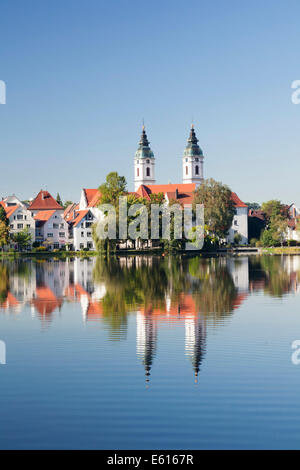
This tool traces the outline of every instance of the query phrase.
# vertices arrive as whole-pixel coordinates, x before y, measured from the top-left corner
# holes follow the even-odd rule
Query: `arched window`
[[[195,170],[195,174],[198,175],[199,175],[199,169],[198,165],[196,165]]]
[[[186,175],[188,175],[188,166],[185,167],[186,171]]]
[[[148,166],[146,169],[146,176],[150,176],[150,169]]]
[[[139,178],[139,168],[137,168],[137,175]]]

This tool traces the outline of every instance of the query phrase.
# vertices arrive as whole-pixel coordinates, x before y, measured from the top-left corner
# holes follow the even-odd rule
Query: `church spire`
[[[143,122],[142,132],[137,151],[136,151],[134,159],[134,170],[135,174],[134,177],[135,187],[135,191],[137,191],[140,185],[151,185],[155,184],[155,160],[154,155],[150,147],[144,124]]]
[[[183,157],[183,183],[188,184],[195,183],[197,187],[203,180],[203,162],[204,158],[203,153],[198,143],[194,127],[194,123],[191,124],[190,132],[184,152]]]

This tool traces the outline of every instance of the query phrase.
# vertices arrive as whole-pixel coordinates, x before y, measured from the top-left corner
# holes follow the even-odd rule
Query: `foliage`
[[[0,248],[2,248],[9,243],[9,230],[7,224],[2,220],[0,220]]]
[[[29,246],[30,246],[32,240],[32,236],[28,228],[26,228],[21,231],[14,234],[13,237],[14,242],[18,245],[18,249],[22,251],[25,248]]]
[[[212,179],[208,179],[203,182],[195,192],[193,207],[194,211],[196,204],[204,204],[204,221],[208,228],[209,233],[221,239],[225,238],[232,224],[233,217],[236,212],[230,188],[223,184]]]
[[[63,205],[62,200],[59,193],[57,193],[57,195],[56,200],[58,204],[62,206]]]
[[[2,205],[0,205],[0,221],[4,222],[7,227],[9,225],[9,221],[6,215],[6,214],[5,210]]]
[[[63,204],[63,208],[66,209],[67,209],[67,207],[73,204],[73,202],[69,200],[65,201],[65,203]]]
[[[245,202],[245,203],[248,207],[249,210],[260,210],[261,208],[260,204],[255,202]]]
[[[236,233],[234,236],[234,243],[235,245],[239,245],[241,243],[242,239],[242,237],[240,233]]]

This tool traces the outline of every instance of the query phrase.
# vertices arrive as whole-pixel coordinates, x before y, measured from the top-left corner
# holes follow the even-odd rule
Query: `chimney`
[[[44,200],[45,199],[44,194],[44,192],[42,192],[42,200]]]
[[[175,192],[175,196],[177,200],[178,198],[178,188],[176,188]]]

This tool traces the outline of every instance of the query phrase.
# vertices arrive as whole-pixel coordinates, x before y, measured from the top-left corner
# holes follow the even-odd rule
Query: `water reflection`
[[[0,312],[7,314],[21,314],[26,306],[30,307],[32,316],[39,316],[43,326],[49,326],[59,311],[63,316],[64,304],[79,303],[83,322],[101,321],[112,341],[126,339],[129,314],[136,317],[136,345],[137,355],[145,370],[145,379],[148,383],[157,348],[159,328],[164,325],[169,327],[184,326],[185,334],[185,355],[190,360],[197,382],[202,361],[205,355],[207,325],[219,326],[243,304],[249,295],[261,294],[277,297],[299,292],[300,258],[296,256],[278,257],[274,256],[226,258],[173,257],[159,258],[161,257],[137,256],[106,260],[99,258],[82,259],[18,260],[13,262],[7,261],[0,263]]]

